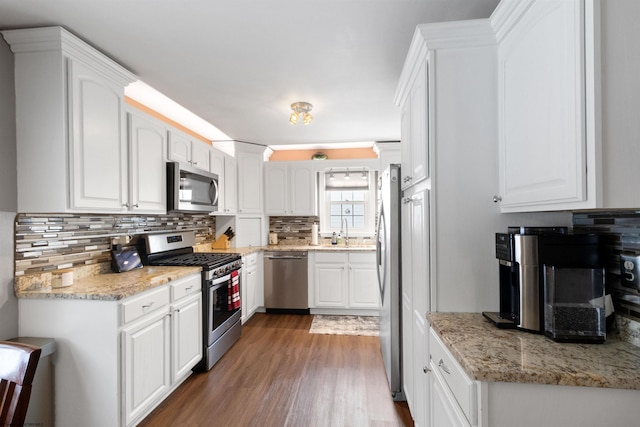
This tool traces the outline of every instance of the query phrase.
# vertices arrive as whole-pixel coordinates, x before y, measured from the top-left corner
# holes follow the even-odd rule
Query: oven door
[[[208,282],[207,318],[205,323],[208,327],[208,343],[209,347],[241,318],[241,301],[240,297],[241,279],[241,268],[224,276]]]

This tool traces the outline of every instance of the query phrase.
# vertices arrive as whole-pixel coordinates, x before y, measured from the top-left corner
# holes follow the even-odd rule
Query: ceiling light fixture
[[[334,170],[330,169],[329,174],[329,179],[331,179],[331,180],[335,179],[333,172],[333,171]]]
[[[361,179],[366,180],[368,179],[368,177],[365,169],[364,171],[363,169]]]
[[[346,179],[350,179],[350,173],[348,168],[347,170],[344,177]]]
[[[299,118],[302,116],[303,124],[307,125],[313,120],[313,116],[310,113],[313,107],[311,103],[305,102],[296,102],[290,105],[293,112],[290,116],[289,122],[294,125],[297,124]]]

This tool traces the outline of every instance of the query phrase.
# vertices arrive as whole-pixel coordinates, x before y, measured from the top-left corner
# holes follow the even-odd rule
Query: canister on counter
[[[60,288],[67,287],[73,285],[73,269],[62,269],[58,270],[52,271],[51,286],[53,288]]]

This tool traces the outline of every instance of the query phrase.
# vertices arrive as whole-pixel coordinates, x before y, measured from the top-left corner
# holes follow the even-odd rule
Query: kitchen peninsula
[[[640,414],[637,403],[640,393],[640,348],[620,340],[613,336],[603,344],[579,344],[557,343],[541,335],[515,330],[498,329],[478,313],[432,313],[426,314],[431,327],[430,342],[430,368],[433,372],[431,393],[433,425],[441,426],[456,420],[464,425],[497,427],[518,425],[523,426],[558,425],[572,426],[597,425],[625,426],[637,424]]]

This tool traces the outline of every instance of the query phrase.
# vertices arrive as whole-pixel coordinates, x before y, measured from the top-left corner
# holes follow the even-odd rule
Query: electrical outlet
[[[621,282],[623,286],[637,288],[635,289],[640,289],[640,255],[625,253],[620,254],[621,274]]]

